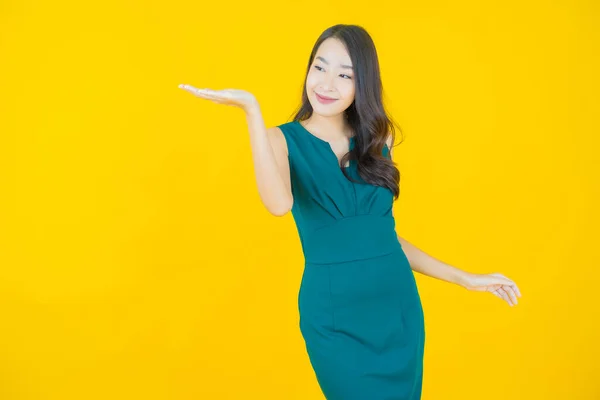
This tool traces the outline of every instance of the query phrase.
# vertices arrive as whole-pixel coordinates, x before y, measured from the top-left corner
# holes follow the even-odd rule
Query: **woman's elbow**
[[[282,216],[286,215],[292,208],[293,204],[293,199],[292,199],[277,207],[272,207],[268,210],[272,215],[281,217]]]

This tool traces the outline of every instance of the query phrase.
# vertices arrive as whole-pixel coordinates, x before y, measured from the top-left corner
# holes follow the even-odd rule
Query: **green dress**
[[[393,193],[387,188],[368,184],[358,176],[354,159],[346,169],[359,183],[352,182],[344,176],[336,156],[328,142],[310,133],[298,120],[279,125],[287,143],[293,199],[292,214],[298,231],[305,262],[298,298],[299,326],[311,364],[323,394],[330,400],[416,400],[421,398],[425,332],[423,311],[414,275],[395,231],[395,221],[392,213]],[[382,155],[389,158],[389,149],[385,145]],[[350,148],[354,147],[354,138],[350,138]]]

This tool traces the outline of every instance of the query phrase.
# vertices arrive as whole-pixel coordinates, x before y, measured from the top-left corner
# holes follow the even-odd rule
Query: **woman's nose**
[[[329,90],[333,89],[334,85],[334,82],[333,77],[327,76],[325,76],[322,81],[322,86],[324,90]]]

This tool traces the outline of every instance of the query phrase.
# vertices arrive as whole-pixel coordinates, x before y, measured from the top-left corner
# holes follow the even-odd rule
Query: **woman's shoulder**
[[[281,151],[287,155],[285,156],[289,155],[288,143],[289,133],[289,123],[283,123],[283,124],[272,126],[266,129],[269,140],[271,144],[275,151]]]

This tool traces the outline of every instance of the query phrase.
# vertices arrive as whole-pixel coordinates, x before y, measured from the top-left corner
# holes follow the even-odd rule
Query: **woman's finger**
[[[200,89],[196,91],[193,93],[199,97],[201,97],[213,100],[224,100],[228,98],[224,93],[218,91],[214,91],[207,89]]]
[[[209,93],[199,91],[192,94],[194,94],[199,97],[200,97],[213,100],[216,99],[220,99],[222,98],[217,95],[216,95]]]
[[[516,284],[515,285],[514,283],[513,288],[518,296],[518,297],[522,297],[520,290]]]
[[[494,293],[497,293],[498,297],[499,297],[504,300],[506,300],[504,296],[504,294],[502,290],[500,289],[502,288],[497,288]]]
[[[498,291],[504,300],[507,301],[508,304],[511,305],[511,301],[508,295],[501,286],[499,289],[498,287]]]
[[[506,295],[507,298],[510,306],[514,306],[516,305],[516,301],[515,300],[507,288],[506,284],[505,286],[502,287],[502,289]]]
[[[491,293],[493,294],[500,299],[508,302],[506,298],[504,293],[502,293],[499,289]]]
[[[180,84],[178,87],[185,90],[189,91],[193,91],[197,89],[194,86],[186,84]]]
[[[498,274],[509,281],[509,286],[511,286],[515,292],[518,297],[522,297],[519,289],[515,282],[511,279],[501,274]]]
[[[207,88],[197,88],[191,85],[184,84],[180,84],[179,87],[194,94],[201,94],[208,95],[213,94],[213,96],[216,92]]]
[[[180,85],[179,87],[199,97],[210,100],[215,101],[222,100],[224,96],[220,96],[218,92],[209,89],[203,88],[196,88],[190,85]]]
[[[508,286],[504,286],[503,288],[508,294],[511,298],[514,305],[518,305],[517,298],[515,291],[514,291],[512,286],[506,285]]]
[[[190,91],[195,94],[205,96],[208,96],[216,94],[212,91],[208,89],[204,88],[191,88]]]

